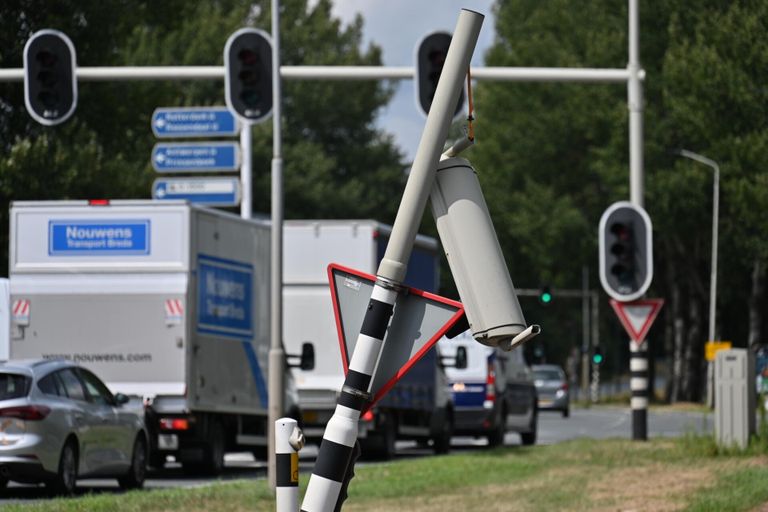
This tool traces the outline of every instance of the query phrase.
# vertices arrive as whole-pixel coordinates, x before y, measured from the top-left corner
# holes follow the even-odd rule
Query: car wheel
[[[538,421],[537,423],[538,410],[539,409],[535,408],[532,415],[531,422],[529,426],[529,431],[521,433],[521,440],[523,445],[528,446],[534,445],[536,443],[537,435],[537,429]]]
[[[65,444],[60,455],[59,463],[57,473],[46,485],[53,495],[68,496],[73,494],[76,487],[77,475],[77,456],[75,444],[74,440],[68,440]]]
[[[502,409],[496,420],[495,424],[491,433],[487,436],[489,447],[495,447],[503,445],[506,432],[506,412]]]
[[[9,480],[8,478],[0,478],[0,491],[1,491],[7,488],[7,487]]]
[[[570,407],[567,407],[562,410],[562,417],[564,418],[568,418],[570,413],[569,408]]]
[[[146,442],[142,434],[139,434],[134,443],[131,461],[131,465],[128,472],[125,476],[118,478],[119,485],[123,489],[137,489],[142,487],[146,477],[147,455],[147,447]]]

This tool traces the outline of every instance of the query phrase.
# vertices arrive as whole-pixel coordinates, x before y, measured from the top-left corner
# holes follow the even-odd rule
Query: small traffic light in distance
[[[612,204],[602,215],[599,228],[600,281],[607,294],[619,302],[628,302],[638,299],[647,291],[653,276],[652,241],[652,226],[648,214],[640,207],[624,201]]]
[[[593,364],[598,365],[602,363],[604,359],[602,351],[600,346],[599,345],[594,347],[593,351],[592,360]]]
[[[66,121],[74,112],[77,102],[76,55],[74,46],[69,38],[62,32],[50,29],[44,29],[33,34],[26,43],[23,54],[24,72],[24,95],[26,107],[31,117],[43,125],[52,126]]]
[[[539,302],[545,305],[550,304],[553,298],[549,285],[545,285],[540,288],[539,295]]]
[[[225,76],[225,98],[228,109],[245,122],[257,123],[266,119],[270,116],[273,106],[273,92],[272,81],[273,77],[271,40],[268,34],[260,30],[251,28],[243,28],[232,34],[227,41],[224,50]]]
[[[417,46],[416,57],[416,89],[417,105],[423,113],[427,115],[434,97],[452,37],[448,32],[434,32],[423,38]],[[462,112],[464,103],[464,93],[463,88],[454,113],[454,118]]]

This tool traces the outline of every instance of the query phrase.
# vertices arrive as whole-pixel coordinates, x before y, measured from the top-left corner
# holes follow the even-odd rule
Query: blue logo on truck
[[[212,256],[198,255],[198,330],[202,333],[241,339],[253,337],[252,306],[252,287],[253,269],[251,265]]]
[[[121,221],[107,220],[50,220],[49,225],[49,239],[48,250],[50,256],[80,255],[84,256],[139,255],[148,255],[150,251],[150,220]]]

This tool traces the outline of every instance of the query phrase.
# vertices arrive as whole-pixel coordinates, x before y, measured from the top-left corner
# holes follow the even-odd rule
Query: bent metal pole
[[[383,341],[406,271],[418,227],[434,182],[436,169],[477,40],[484,16],[470,10],[461,10],[421,139],[392,230],[386,251],[377,273],[377,278],[350,363],[348,372],[333,415],[327,425],[316,461],[301,508],[303,512],[329,512],[340,509],[342,488],[357,437],[360,413],[370,398],[369,391],[376,362],[384,349]]]

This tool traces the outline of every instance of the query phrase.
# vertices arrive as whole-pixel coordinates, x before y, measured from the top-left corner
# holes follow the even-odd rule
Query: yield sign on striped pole
[[[644,341],[646,336],[664,303],[664,299],[651,299],[639,300],[631,302],[621,302],[611,299],[610,303],[621,323],[630,337],[636,344],[641,345]]]

